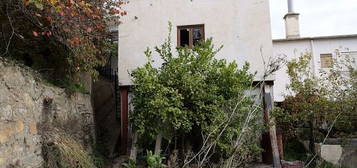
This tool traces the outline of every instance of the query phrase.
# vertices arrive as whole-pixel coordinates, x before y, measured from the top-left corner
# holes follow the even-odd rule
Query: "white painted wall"
[[[303,54],[307,53],[311,53],[313,57],[313,62],[312,60],[311,66],[314,70],[314,71],[317,76],[321,69],[320,54],[332,53],[335,59],[337,55],[336,51],[342,52],[346,52],[357,51],[357,36],[350,36],[352,37],[329,38],[330,39],[320,38],[312,39],[305,38],[288,40],[282,41],[278,40],[273,42],[274,50],[274,56],[285,55],[287,56],[288,61],[299,57]],[[286,89],[286,85],[287,86],[289,82],[289,78],[286,72],[288,67],[284,66],[283,68],[278,71],[275,75],[274,92],[275,94],[273,99],[277,102],[282,102],[284,99],[283,95],[290,94]]]
[[[132,85],[129,73],[134,69],[144,64],[147,60],[143,53],[147,47],[152,48],[163,43],[168,34],[168,22],[170,21],[173,25],[173,31],[171,36],[174,47],[176,47],[177,35],[177,26],[186,25],[201,24],[205,24],[205,38],[213,37],[216,46],[225,45],[216,58],[224,58],[230,61],[236,60],[239,65],[243,65],[246,60],[251,63],[252,72],[259,71],[258,78],[263,71],[263,66],[262,55],[267,61],[272,55],[272,42],[270,25],[269,4],[269,0],[131,0],[124,8],[129,14],[122,19],[122,23],[119,27],[119,79],[121,85]],[[153,56],[157,62],[157,66],[161,64],[158,56]],[[262,47],[262,54],[260,51]]]

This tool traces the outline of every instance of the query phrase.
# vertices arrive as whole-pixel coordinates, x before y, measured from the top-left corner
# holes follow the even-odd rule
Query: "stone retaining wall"
[[[44,138],[48,131],[53,129],[45,129],[44,126],[61,129],[66,133],[82,144],[86,149],[90,149],[94,141],[94,128],[93,113],[90,95],[75,93],[69,93],[64,89],[51,86],[42,80],[38,74],[27,68],[19,66],[12,62],[6,61],[0,57],[0,168],[15,167],[34,168],[41,167],[44,161],[43,147],[46,139]]]

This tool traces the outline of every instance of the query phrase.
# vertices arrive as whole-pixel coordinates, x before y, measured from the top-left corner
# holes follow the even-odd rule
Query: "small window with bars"
[[[332,54],[321,54],[320,56],[321,68],[331,68],[333,64],[333,61]]]

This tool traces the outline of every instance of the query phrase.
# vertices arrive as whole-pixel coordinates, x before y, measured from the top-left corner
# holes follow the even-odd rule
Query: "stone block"
[[[10,121],[9,122],[3,123],[0,122],[0,145],[6,143],[10,137],[17,133],[22,132],[24,129],[24,123],[21,121],[13,121],[15,122]]]
[[[343,149],[341,146],[342,145],[320,145],[320,157],[326,161],[336,165],[338,165],[341,158],[342,157]]]
[[[38,132],[37,127],[37,123],[35,121],[31,121],[33,122],[30,122],[29,129],[29,133],[32,135],[36,135]]]
[[[1,158],[0,156],[0,166],[3,165],[5,165],[6,160],[4,159],[6,158]]]

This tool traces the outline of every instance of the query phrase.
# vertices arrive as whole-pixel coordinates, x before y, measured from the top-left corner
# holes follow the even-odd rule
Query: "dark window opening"
[[[180,32],[180,40],[179,45],[184,47],[189,46],[190,46],[189,43],[189,29],[183,29],[179,30]]]
[[[201,41],[205,39],[204,34],[204,25],[192,25],[188,26],[178,26],[178,39],[178,43],[177,43],[179,47],[191,47],[198,44]]]

